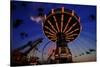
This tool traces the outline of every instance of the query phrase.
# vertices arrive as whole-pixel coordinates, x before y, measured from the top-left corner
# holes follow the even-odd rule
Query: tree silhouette
[[[92,13],[89,17],[91,21],[95,21],[96,20],[96,16],[93,14]]]
[[[22,23],[23,25],[23,20],[19,19],[16,19],[13,24],[13,27],[16,28],[20,26]]]
[[[21,38],[25,38],[28,37],[28,33],[24,32],[21,32],[20,34]]]
[[[16,9],[16,6],[12,1],[10,5],[10,10],[13,11]]]
[[[44,16],[44,8],[38,8],[38,16]]]
[[[95,52],[97,50],[93,49],[89,49],[90,52]]]
[[[84,55],[84,53],[80,54],[83,55]]]
[[[38,8],[38,12],[43,12],[44,10],[44,8]]]
[[[38,13],[38,16],[44,16],[44,13]]]
[[[90,52],[86,51],[86,54],[90,54]]]
[[[76,57],[78,56],[73,56]]]
[[[21,5],[22,7],[26,7],[27,5],[27,3],[26,2],[22,2]]]

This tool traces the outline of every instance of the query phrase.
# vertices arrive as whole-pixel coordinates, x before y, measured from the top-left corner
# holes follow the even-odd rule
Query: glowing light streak
[[[46,13],[44,16],[44,19],[46,19]]]
[[[72,10],[72,16],[74,16],[74,10]]]
[[[64,7],[62,7],[62,13],[64,13]]]
[[[54,14],[54,9],[52,9],[52,14]]]
[[[69,33],[64,33],[68,35],[73,33],[74,32],[79,30],[79,28],[78,28],[74,30]]]
[[[63,23],[64,15],[62,13],[61,20],[61,33],[63,29]]]
[[[54,31],[57,33],[57,32],[54,27],[48,19],[48,22]]]
[[[80,22],[80,18],[79,16],[78,22]]]
[[[48,35],[48,37],[56,38],[56,36],[52,36]]]
[[[70,38],[66,37],[66,39],[73,39],[75,38]]]
[[[72,17],[71,16],[68,20],[68,21],[65,27],[63,32],[65,32],[67,28],[70,21],[71,21]]]
[[[71,40],[65,40],[69,42]]]
[[[49,28],[50,27],[44,26],[46,28],[51,32],[54,34],[57,34]]]
[[[50,35],[55,35],[47,31],[44,32]]]
[[[75,22],[65,33],[69,32],[77,23]]]
[[[52,38],[49,40],[56,41],[56,39],[54,38]]]
[[[65,35],[68,37],[70,37],[78,35],[79,34],[74,34],[70,35]]]
[[[52,40],[56,40],[58,38],[55,36],[47,36]]]
[[[60,32],[57,21],[55,16],[53,16],[53,17],[55,21],[58,32]]]

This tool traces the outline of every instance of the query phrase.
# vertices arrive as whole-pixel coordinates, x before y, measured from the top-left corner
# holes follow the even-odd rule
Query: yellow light
[[[78,35],[79,34],[74,34],[70,35],[65,35],[68,37],[70,37]]]
[[[75,38],[70,38],[66,37],[66,39],[73,39]]]
[[[52,14],[54,14],[54,9],[52,9]]]
[[[72,10],[72,16],[74,16],[74,10]]]
[[[48,37],[52,40],[57,40],[57,37],[55,35],[53,36],[48,35]]]
[[[74,30],[69,33],[64,33],[68,35],[71,34],[76,31],[80,29],[78,28]]]
[[[54,27],[48,19],[48,22],[54,31],[57,33],[57,32]]]
[[[53,35],[53,36],[48,35],[48,37],[56,38],[57,37]]]
[[[78,20],[80,23],[80,16]]]
[[[54,39],[50,39],[53,40],[56,42],[58,40]]]
[[[71,21],[72,17],[71,16],[68,20],[68,21],[65,27],[63,32],[65,32],[67,28],[70,21]]]
[[[46,19],[46,13],[44,16],[44,19]]]
[[[53,17],[55,21],[58,32],[60,32],[57,22],[56,17],[54,15]]]
[[[69,42],[71,40],[65,40]]]
[[[75,22],[65,33],[69,32],[77,23]]]
[[[44,32],[50,35],[55,35],[49,32],[46,31]]]
[[[62,13],[64,13],[64,7],[62,7]]]
[[[62,13],[61,22],[61,33],[63,29],[63,23],[64,15]]]
[[[57,34],[49,28],[50,27],[44,26],[46,28],[54,34]]]

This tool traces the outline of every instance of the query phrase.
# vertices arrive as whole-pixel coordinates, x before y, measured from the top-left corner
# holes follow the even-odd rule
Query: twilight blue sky
[[[49,41],[47,37],[45,36],[43,32],[42,25],[40,23],[36,23],[36,22],[31,20],[30,17],[31,16],[38,16],[38,8],[44,8],[44,14],[48,14],[49,11],[53,8],[59,8],[64,7],[71,10],[74,10],[80,18],[80,23],[82,27],[82,30],[78,38],[73,41],[74,42],[69,43],[69,48],[70,48],[74,58],[74,56],[78,56],[82,53],[84,53],[84,58],[90,57],[91,55],[91,58],[95,58],[96,56],[95,57],[96,52],[92,52],[92,53],[88,55],[87,53],[86,55],[86,51],[89,51],[89,49],[93,49],[96,50],[96,6],[83,5],[79,5],[65,4],[46,3],[34,2],[30,2],[16,1],[12,1],[13,6],[14,5],[11,10],[11,38],[12,43],[11,48],[13,49],[21,46],[25,44],[29,41],[33,41],[38,38],[41,37],[43,37],[44,38],[43,43],[41,43],[39,47],[38,47],[40,51],[42,50],[43,46],[44,45]],[[14,28],[13,25],[17,19],[20,19],[22,23],[18,26]],[[53,46],[53,45],[52,41],[46,48],[45,50],[48,50],[48,48]],[[23,32],[26,32],[24,33],[28,36],[22,36],[19,34]]]

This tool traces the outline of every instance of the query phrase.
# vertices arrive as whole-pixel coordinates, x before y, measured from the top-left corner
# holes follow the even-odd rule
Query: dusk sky
[[[71,10],[74,10],[80,18],[80,23],[82,27],[82,29],[80,35],[73,41],[69,43],[68,44],[69,47],[72,53],[74,61],[92,61],[92,60],[94,61],[96,57],[96,6],[85,5],[65,4],[49,3],[32,2],[15,1],[12,1],[11,4],[12,5],[14,6],[11,6],[11,35],[12,33],[11,38],[11,43],[12,43],[11,47],[12,49],[17,48],[23,45],[24,45],[29,41],[33,41],[37,39],[38,38],[43,37],[44,39],[43,41],[38,48],[41,52],[40,54],[38,53],[41,57],[42,50],[44,45],[49,41],[50,41],[45,35],[43,32],[42,26],[42,22],[36,23],[38,22],[31,20],[33,19],[30,19],[31,16],[38,17],[38,12],[39,14],[38,8],[43,8],[43,12],[44,14],[48,14],[49,10],[50,12],[52,8],[55,9],[55,8],[59,8],[63,7]],[[51,44],[50,42],[46,48],[45,47],[45,51],[47,54],[45,55],[48,55],[48,52],[51,47],[54,48],[56,47],[53,47],[55,43],[51,42]],[[22,23],[18,24],[20,25],[14,25],[16,22],[16,20]],[[90,49],[92,49],[95,51],[90,51]],[[89,54],[87,53],[88,51],[89,53]]]

